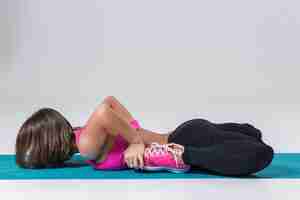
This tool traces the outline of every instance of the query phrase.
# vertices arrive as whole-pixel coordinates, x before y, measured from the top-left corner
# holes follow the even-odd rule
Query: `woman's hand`
[[[126,162],[128,167],[131,168],[143,168],[144,166],[144,162],[143,157],[145,148],[145,144],[143,143],[131,143],[125,151],[124,154],[125,163]]]

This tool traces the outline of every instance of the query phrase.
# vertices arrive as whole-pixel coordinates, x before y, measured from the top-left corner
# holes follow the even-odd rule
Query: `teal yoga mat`
[[[82,160],[79,154],[75,154],[72,159],[66,162],[66,166],[60,168],[40,169],[25,169],[21,168],[15,164],[15,155],[0,155],[0,179],[8,179],[12,180],[21,179],[179,179],[212,178],[300,178],[300,153],[276,153],[271,164],[263,170],[248,176],[240,177],[234,177],[217,175],[212,173],[197,169],[193,169],[186,173],[178,174],[163,171],[159,172],[146,172],[136,171],[132,169],[116,170],[96,170]]]

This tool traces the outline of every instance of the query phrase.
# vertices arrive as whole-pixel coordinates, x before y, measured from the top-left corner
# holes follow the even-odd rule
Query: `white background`
[[[157,132],[164,133],[173,129],[184,121],[196,117],[204,118],[216,122],[233,121],[252,124],[263,131],[263,139],[274,148],[275,152],[300,152],[300,107],[299,78],[300,24],[299,1],[259,0],[247,1],[229,0],[225,1],[157,0],[150,1],[130,0],[125,1],[67,0],[36,1],[32,0],[0,0],[0,130],[1,136],[0,153],[14,153],[14,145],[18,129],[28,116],[41,107],[51,107],[60,111],[75,126],[84,124],[95,107],[105,96],[112,95],[119,99],[140,122],[143,127]]]

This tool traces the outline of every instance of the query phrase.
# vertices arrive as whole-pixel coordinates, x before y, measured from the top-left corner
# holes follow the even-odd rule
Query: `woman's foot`
[[[182,158],[182,155],[184,151],[184,146],[174,143],[160,144],[155,142],[150,144],[151,145],[145,148],[144,157],[144,166],[143,170],[152,171],[156,171],[165,170],[176,173],[181,173],[186,172],[190,169],[190,165],[185,164]]]

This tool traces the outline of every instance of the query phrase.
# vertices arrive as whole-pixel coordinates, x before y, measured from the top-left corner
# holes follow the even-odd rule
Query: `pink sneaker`
[[[181,156],[184,151],[184,147],[181,145],[175,143],[161,144],[154,142],[149,145],[151,146],[145,148],[144,157],[144,167],[142,170],[154,171],[165,170],[176,173],[182,173],[186,172],[190,169],[190,165],[186,165],[183,161],[181,157]]]

